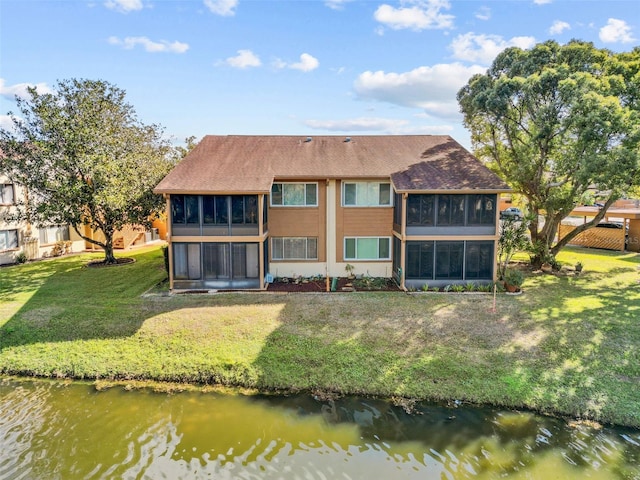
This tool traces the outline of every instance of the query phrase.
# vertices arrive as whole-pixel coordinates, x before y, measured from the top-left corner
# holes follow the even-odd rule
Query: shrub
[[[513,268],[507,268],[504,275],[504,280],[506,284],[511,285],[517,287],[521,287],[523,283],[525,278],[523,272],[517,269]]]
[[[15,259],[17,264],[23,264],[27,262],[28,258],[25,252],[23,251],[22,251],[16,255]]]

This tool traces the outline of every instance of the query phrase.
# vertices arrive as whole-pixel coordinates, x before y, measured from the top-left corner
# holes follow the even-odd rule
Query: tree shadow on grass
[[[127,252],[127,256],[137,257],[137,263],[102,269],[86,268],[87,262],[98,257],[90,255],[77,255],[13,267],[3,270],[0,290],[4,296],[0,306],[0,351],[4,348],[38,342],[55,342],[122,337],[130,336],[138,330],[146,318],[156,312],[145,308],[139,298],[143,288],[149,284],[149,276],[156,276],[160,280],[163,274],[150,264],[157,263],[158,251],[135,253]]]

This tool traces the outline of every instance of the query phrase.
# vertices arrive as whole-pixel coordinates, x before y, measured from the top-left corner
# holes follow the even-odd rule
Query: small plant
[[[357,268],[355,267],[349,263],[347,263],[344,267],[344,268],[347,272],[347,276],[350,278],[354,278],[353,271]]]
[[[482,285],[478,285],[477,290],[480,292],[489,293],[493,291],[493,284],[480,284]]]
[[[462,284],[455,284],[451,286],[451,290],[454,292],[460,293],[465,291],[465,286]]]
[[[452,285],[448,284],[450,285],[446,285],[443,289],[444,292],[448,292],[451,291],[452,287]]]
[[[583,268],[583,266],[582,262],[578,261],[575,265],[575,271],[578,273],[582,272]]]
[[[525,278],[523,272],[517,269],[513,268],[508,268],[504,275],[505,288],[509,289],[509,287],[515,288],[516,291],[520,289],[523,283]]]
[[[28,258],[25,252],[23,251],[22,251],[16,255],[15,259],[17,264],[23,264],[27,262]]]
[[[473,292],[479,290],[478,286],[476,286],[476,284],[472,282],[471,283],[467,283],[465,286],[465,291],[469,292]]]
[[[421,288],[421,289],[423,292],[427,292],[429,289],[428,283],[424,283]]]

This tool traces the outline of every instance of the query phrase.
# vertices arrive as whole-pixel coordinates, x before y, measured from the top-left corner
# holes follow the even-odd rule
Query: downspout
[[[400,287],[403,291],[407,292],[408,290],[405,284],[405,273],[406,251],[406,208],[408,196],[406,192],[402,194],[401,215],[401,237],[400,274]]]
[[[329,209],[330,205],[329,192],[330,180],[327,178],[325,181],[325,201],[326,205],[325,210],[325,268],[326,288],[326,292],[330,292],[331,290],[329,274],[329,252],[330,248],[329,235],[330,230],[329,225]]]
[[[174,280],[173,275],[174,268],[173,267],[173,253],[171,235],[172,237],[172,219],[170,205],[170,194],[164,194],[164,198],[166,199],[166,204],[167,226],[166,237],[168,252],[168,264],[169,270],[168,274],[169,278],[169,290],[172,291],[173,287]]]
[[[260,280],[261,290],[266,290],[265,279],[266,264],[265,263],[267,259],[264,258],[264,243],[266,239],[263,239],[264,231],[264,221],[265,195],[260,193],[258,205],[259,206],[258,215],[258,220],[259,230],[258,234],[260,239],[262,239],[259,245],[259,274]]]

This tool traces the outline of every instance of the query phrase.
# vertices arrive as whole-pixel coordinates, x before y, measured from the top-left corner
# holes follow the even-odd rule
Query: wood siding
[[[318,262],[322,262],[326,261],[326,187],[325,182],[316,180],[308,181],[301,180],[300,183],[318,183],[318,207],[274,207],[268,206],[268,233],[270,238],[277,237],[317,237]],[[269,248],[269,261],[273,261],[271,257],[271,248]],[[265,201],[268,205],[269,200]]]
[[[391,237],[393,234],[393,207],[342,207],[342,187],[341,182],[337,182],[336,209],[336,257],[338,261],[344,261],[344,237]]]
[[[623,228],[619,229],[599,228],[595,227],[582,232],[569,242],[570,245],[578,245],[588,247],[615,250],[623,251],[625,247],[625,231]],[[571,231],[577,227],[570,225],[560,225],[558,238],[562,239]]]

